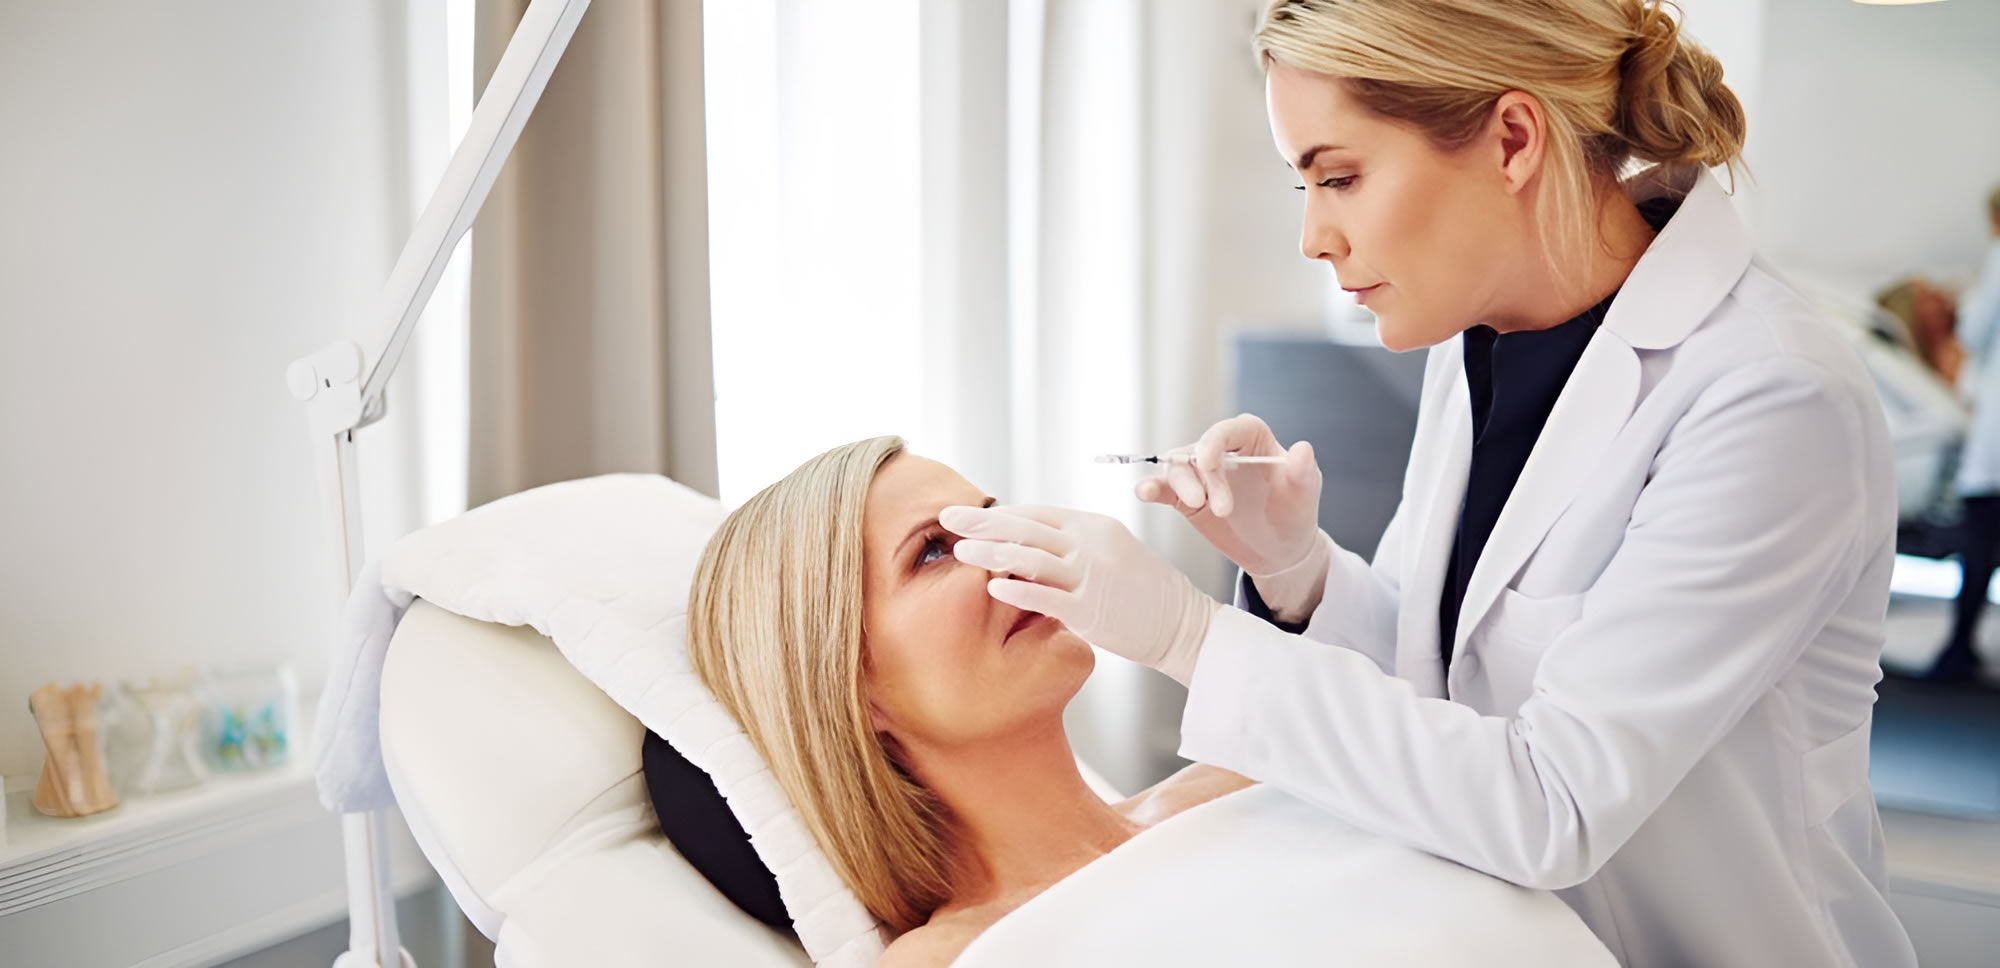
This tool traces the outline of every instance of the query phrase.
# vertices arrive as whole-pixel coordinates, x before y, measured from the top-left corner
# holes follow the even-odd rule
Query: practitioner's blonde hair
[[[880,468],[906,446],[900,438],[886,435],[837,447],[806,462],[731,513],[706,545],[693,581],[688,610],[688,648],[693,670],[743,726],[836,872],[870,912],[898,934],[923,924],[950,895],[947,816],[942,804],[896,763],[897,751],[874,729],[862,679],[866,660],[863,621],[863,517],[867,493]]]
[[[1358,102],[1379,115],[1409,124],[1446,152],[1467,145],[1489,119],[1496,101],[1508,91],[1522,91],[1540,102],[1546,117],[1545,186],[1539,197],[1537,216],[1542,237],[1559,265],[1576,256],[1594,228],[1595,199],[1639,163],[1738,167],[1746,131],[1743,105],[1725,84],[1717,58],[1681,35],[1677,6],[1665,0],[1277,0],[1268,5],[1253,44],[1261,63],[1275,62],[1341,79]]]

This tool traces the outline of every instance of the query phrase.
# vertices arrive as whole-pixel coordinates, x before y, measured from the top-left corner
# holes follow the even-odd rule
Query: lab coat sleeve
[[[1865,399],[1813,364],[1787,359],[1750,364],[1712,383],[1683,416],[1655,458],[1652,478],[1635,505],[1619,550],[1586,594],[1579,619],[1546,645],[1534,674],[1532,695],[1512,717],[1487,716],[1453,701],[1424,697],[1356,652],[1312,646],[1233,609],[1218,612],[1195,668],[1183,728],[1182,755],[1273,784],[1365,829],[1524,886],[1561,890],[1591,877],[1800,655],[1860,574],[1862,534],[1882,534],[1857,442],[1867,439]]]
[[[1372,660],[1383,672],[1393,672],[1399,591],[1399,574],[1405,504],[1398,506],[1379,541],[1373,563],[1338,545],[1322,531],[1319,539],[1330,548],[1323,593],[1317,602],[1303,603],[1311,612],[1303,631],[1306,638],[1347,648]],[[1247,574],[1239,574],[1235,606],[1263,620],[1276,624]]]

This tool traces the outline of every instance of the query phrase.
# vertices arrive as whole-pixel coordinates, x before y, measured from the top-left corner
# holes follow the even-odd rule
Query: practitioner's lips
[[[1349,288],[1345,290],[1355,297],[1357,303],[1364,306],[1369,298],[1377,294],[1386,284],[1378,283],[1373,285],[1357,289]]]

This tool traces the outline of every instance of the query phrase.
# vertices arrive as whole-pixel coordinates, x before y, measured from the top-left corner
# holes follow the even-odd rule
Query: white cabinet
[[[22,790],[8,796],[8,841],[0,850],[0,964],[10,968],[196,968],[254,951],[343,919],[346,909],[339,819],[318,806],[309,774],[298,768],[264,776],[219,778],[192,790],[128,802],[103,816],[61,821],[35,814]],[[435,877],[399,820],[392,825],[392,862],[399,896],[434,885]]]

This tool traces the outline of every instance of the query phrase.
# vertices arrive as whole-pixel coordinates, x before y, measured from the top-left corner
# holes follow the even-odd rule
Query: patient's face
[[[1952,334],[1956,324],[1955,307],[1949,294],[1935,285],[1927,282],[1920,282],[1913,285],[1915,328],[1936,338]]]
[[[867,687],[878,725],[912,752],[962,747],[1033,729],[1060,728],[1060,713],[1095,663],[1090,647],[1060,623],[993,600],[985,590],[992,573],[957,561],[950,551],[956,538],[936,525],[937,512],[945,506],[990,504],[991,499],[945,465],[904,452],[884,465],[871,485],[864,513],[864,621],[867,656]]]

